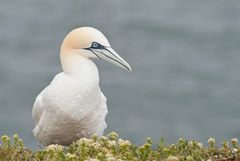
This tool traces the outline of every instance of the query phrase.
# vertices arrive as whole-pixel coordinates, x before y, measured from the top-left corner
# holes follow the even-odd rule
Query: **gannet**
[[[106,98],[101,91],[99,85],[99,74],[96,66],[92,59],[102,59],[110,62],[131,72],[131,66],[112,49],[106,37],[97,29],[90,27],[83,27],[72,30],[65,38],[61,46],[60,53],[60,58],[63,71],[55,76],[51,82],[37,97],[33,106],[32,114],[35,125],[36,125],[32,132],[37,140],[45,146],[52,144],[68,145],[82,137],[89,137],[94,134],[101,135],[106,127],[105,117],[108,112],[106,102]]]

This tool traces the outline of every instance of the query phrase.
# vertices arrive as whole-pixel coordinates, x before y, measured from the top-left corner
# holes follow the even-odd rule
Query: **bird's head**
[[[113,50],[110,45],[109,42],[105,36],[98,30],[94,28],[90,27],[82,27],[73,30],[66,36],[62,44],[61,49],[61,55],[63,55],[67,53],[79,54],[84,57],[89,58],[93,58],[102,59],[112,63],[118,66],[127,70],[131,71],[131,69],[130,65]]]

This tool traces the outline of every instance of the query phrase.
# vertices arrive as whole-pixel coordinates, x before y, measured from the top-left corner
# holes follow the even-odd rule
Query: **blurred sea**
[[[108,99],[109,114],[107,116],[108,129],[104,132],[117,131],[121,137],[131,140],[139,145],[143,143],[144,139],[150,135],[156,142],[162,136],[170,143],[175,142],[180,136],[205,142],[211,136],[215,137],[218,141],[235,137],[239,137],[240,131],[240,8],[240,1],[230,0],[197,1],[187,0],[153,0],[149,1],[137,0],[121,0],[117,1],[107,0],[100,1],[96,0],[63,0],[53,1],[11,0],[0,2],[0,135],[6,134],[11,135],[18,133],[24,140],[28,147],[37,148],[39,143],[34,139],[31,131],[34,127],[31,112],[35,98],[42,89],[49,84],[53,77],[61,71],[59,59],[59,47],[66,34],[72,29],[82,26],[92,26],[97,28],[107,36],[113,48],[132,65],[133,72],[129,73],[109,63],[101,61],[96,61],[100,71],[101,88]]]

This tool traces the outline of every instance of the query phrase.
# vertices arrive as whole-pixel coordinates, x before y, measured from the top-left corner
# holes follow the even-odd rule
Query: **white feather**
[[[107,113],[106,98],[100,90],[99,85],[84,84],[84,81],[81,81],[80,77],[71,77],[64,73],[59,73],[53,80],[50,85],[43,90],[38,96],[34,104],[33,111],[33,118],[36,125],[33,131],[35,137],[44,145],[54,144],[58,144],[67,145],[78,139],[82,137],[89,137],[94,134],[102,135],[105,128],[106,128],[105,117]]]

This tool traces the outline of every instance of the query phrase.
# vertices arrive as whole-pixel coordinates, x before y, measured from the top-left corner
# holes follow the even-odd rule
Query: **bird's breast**
[[[50,109],[58,111],[61,111],[65,113],[72,118],[76,119],[78,120],[83,118],[90,113],[99,108],[101,101],[101,91],[99,85],[88,82],[88,83],[81,81],[81,79],[73,78],[64,75],[60,75],[60,76],[55,78],[50,85],[49,90],[51,92],[49,92],[47,97],[44,98],[48,99],[48,100],[50,107]]]

